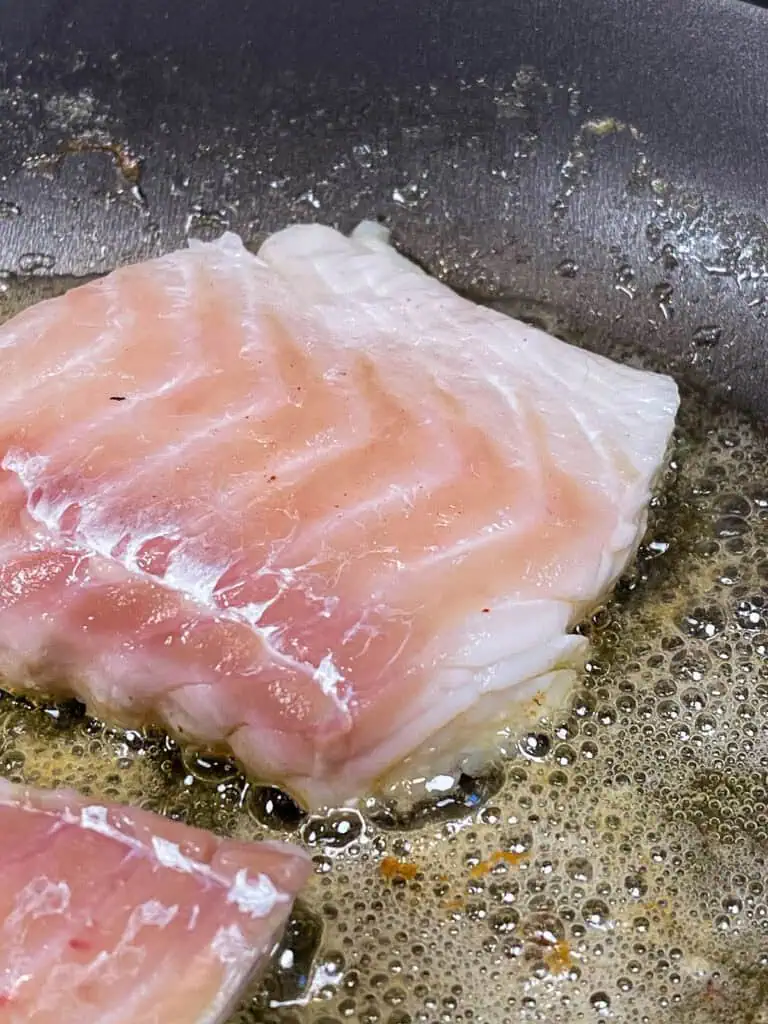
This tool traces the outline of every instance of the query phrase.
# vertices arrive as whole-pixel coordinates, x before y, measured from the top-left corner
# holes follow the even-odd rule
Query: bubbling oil
[[[675,443],[641,551],[609,602],[579,627],[592,640],[592,655],[583,677],[558,712],[505,744],[506,756],[478,778],[459,777],[434,796],[308,817],[278,790],[249,783],[229,761],[181,750],[161,734],[113,730],[87,717],[78,703],[42,704],[0,691],[0,775],[40,786],[72,786],[87,794],[133,804],[238,838],[292,839],[310,850],[316,870],[267,973],[233,1020],[233,1024],[507,1024],[523,1021],[717,1022],[768,1021],[768,468],[765,432],[743,416],[685,389]],[[4,279],[0,302],[4,315],[72,285],[73,281]],[[541,312],[545,328],[562,335],[556,316]],[[636,353],[608,353],[640,365]]]

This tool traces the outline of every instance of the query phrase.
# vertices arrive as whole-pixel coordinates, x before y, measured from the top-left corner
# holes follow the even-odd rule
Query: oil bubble
[[[594,898],[586,901],[582,907],[582,915],[587,924],[594,928],[604,928],[608,927],[610,920],[610,910],[607,904],[602,900]]]
[[[255,787],[251,794],[249,802],[249,809],[256,819],[269,828],[284,832],[294,832],[306,817],[305,813],[287,794],[273,787]]]
[[[48,272],[54,267],[56,261],[54,255],[37,252],[28,252],[21,255],[18,260],[18,266],[21,273],[26,274],[32,274],[39,271]]]

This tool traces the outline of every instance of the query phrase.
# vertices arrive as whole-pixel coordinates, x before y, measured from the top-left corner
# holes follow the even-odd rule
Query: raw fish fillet
[[[309,806],[329,805],[373,791],[404,764],[409,771],[443,770],[467,755],[505,721],[523,720],[544,703],[558,699],[583,660],[585,641],[568,629],[610,589],[636,548],[679,404],[672,379],[615,364],[458,296],[395,252],[381,228],[365,222],[349,238],[323,226],[292,226],[269,237],[255,258],[234,235],[127,268],[30,309],[0,329],[0,538],[0,670],[11,685],[77,695],[100,716],[126,724],[152,720],[203,747],[229,749],[254,775],[281,784]]]
[[[3,838],[0,856],[0,1020],[6,1024],[217,1024],[226,1020],[246,985],[269,957],[297,894],[312,869],[307,855],[287,844],[235,842],[139,810],[96,803],[70,791],[29,790],[0,779],[0,832]]]

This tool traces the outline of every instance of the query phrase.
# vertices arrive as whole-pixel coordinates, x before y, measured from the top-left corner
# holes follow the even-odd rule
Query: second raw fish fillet
[[[0,671],[11,686],[78,695],[97,715],[126,724],[157,721],[196,745],[233,752],[254,775],[282,785],[309,806],[324,806],[371,792],[396,770],[442,771],[482,745],[494,728],[560,696],[584,658],[584,640],[568,631],[612,586],[636,548],[679,405],[676,385],[666,377],[618,365],[460,297],[397,254],[380,227],[364,222],[350,238],[323,226],[292,226],[268,238],[256,258],[233,235],[125,269],[29,309],[0,329]]]
[[[98,803],[72,792],[27,789],[0,779],[0,828],[3,839],[0,855],[0,1020],[5,1024],[223,1024],[248,983],[269,958],[298,892],[312,870],[308,856],[288,844],[236,842],[136,809]]]

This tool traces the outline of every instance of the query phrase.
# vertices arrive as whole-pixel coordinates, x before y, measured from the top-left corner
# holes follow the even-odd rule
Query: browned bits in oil
[[[503,863],[513,866],[517,866],[528,857],[528,853],[518,853],[506,851],[496,851],[488,858],[480,862],[470,869],[470,877],[477,879],[486,876],[497,865]]]
[[[573,961],[570,948],[568,942],[564,940],[558,940],[544,956],[544,960],[551,973],[555,975],[563,974],[570,970],[573,965]]]
[[[535,715],[541,708],[545,706],[546,700],[546,696],[542,691],[538,692],[530,699],[529,704],[530,714]]]
[[[419,873],[420,869],[416,864],[401,861],[391,855],[383,858],[379,865],[379,872],[384,879],[391,880],[397,878],[408,881],[415,879]]]
[[[444,901],[443,905],[446,910],[453,911],[461,911],[465,909],[466,905],[466,897],[461,895],[449,898]]]

